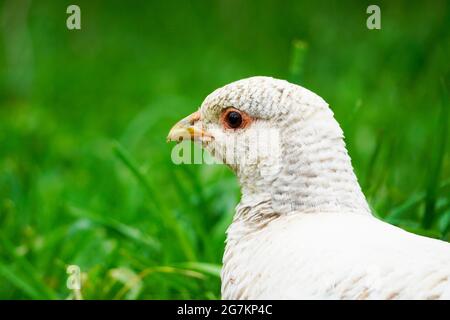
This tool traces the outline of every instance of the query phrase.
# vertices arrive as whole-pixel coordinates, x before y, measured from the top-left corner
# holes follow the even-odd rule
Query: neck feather
[[[283,124],[281,151],[279,170],[274,174],[266,175],[260,174],[256,182],[244,173],[238,174],[242,190],[242,198],[235,218],[262,215],[283,215],[299,213],[348,212],[363,214],[370,214],[370,209],[358,183],[343,138],[343,132],[333,117],[331,110],[327,108],[307,119],[292,119],[287,123]],[[263,204],[264,210],[251,210],[242,208],[258,208],[257,204]]]

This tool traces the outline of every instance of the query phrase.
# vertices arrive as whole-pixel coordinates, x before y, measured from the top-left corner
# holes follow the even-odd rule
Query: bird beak
[[[199,141],[203,142],[206,141],[210,141],[214,138],[211,134],[205,131],[198,124],[199,119],[200,121],[200,112],[198,111],[194,113],[181,120],[172,127],[167,137],[167,142],[173,141],[180,142],[186,140]]]

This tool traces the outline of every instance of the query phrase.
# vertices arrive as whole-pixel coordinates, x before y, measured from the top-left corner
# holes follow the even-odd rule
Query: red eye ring
[[[252,119],[245,113],[239,110],[232,107],[229,107],[223,111],[220,117],[220,122],[224,128],[233,130],[245,128],[252,122]]]

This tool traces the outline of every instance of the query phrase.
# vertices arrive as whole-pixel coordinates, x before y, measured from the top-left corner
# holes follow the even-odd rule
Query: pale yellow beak
[[[200,115],[199,111],[194,113],[181,120],[172,127],[167,137],[167,142],[174,141],[179,142],[185,140],[202,141],[210,141],[214,138],[211,134],[203,130],[197,126],[193,126],[197,123],[196,122],[200,120]]]

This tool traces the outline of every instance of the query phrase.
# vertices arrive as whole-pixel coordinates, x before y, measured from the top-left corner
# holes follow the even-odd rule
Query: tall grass
[[[35,1],[24,9],[22,2],[7,0],[2,3],[0,53],[0,299],[76,299],[77,293],[67,287],[69,265],[78,265],[82,273],[81,296],[85,299],[216,299],[220,297],[220,270],[226,231],[239,198],[238,185],[231,172],[223,166],[175,165],[170,160],[171,147],[164,139],[172,123],[195,110],[209,91],[234,80],[253,75],[270,75],[291,80],[317,92],[329,102],[346,135],[346,141],[358,178],[374,212],[378,217],[408,230],[450,241],[450,161],[448,132],[449,110],[448,94],[443,94],[438,84],[442,77],[447,88],[449,84],[449,6],[446,2],[430,4],[392,3],[383,5],[383,26],[380,32],[365,29],[365,8],[359,2],[323,3],[288,1],[282,6],[273,0],[198,4],[183,1],[145,2],[139,7],[129,7],[119,1],[100,6],[92,1],[79,1],[83,18],[81,32],[68,32],[64,25],[65,2]]]

